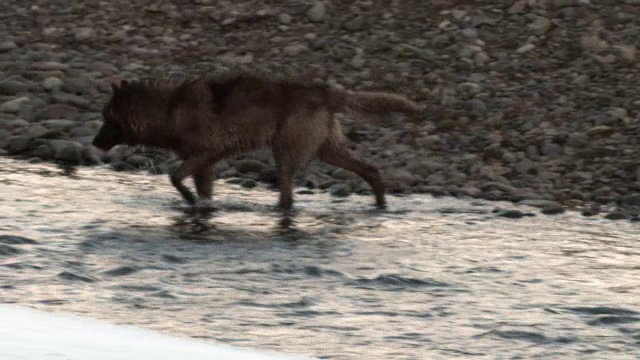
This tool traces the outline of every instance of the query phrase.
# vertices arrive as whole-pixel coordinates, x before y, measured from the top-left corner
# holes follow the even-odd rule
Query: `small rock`
[[[544,17],[538,16],[528,27],[537,35],[543,35],[550,31],[553,26],[553,22],[550,20]]]
[[[476,117],[481,117],[485,115],[487,113],[488,109],[486,104],[483,100],[475,98],[470,100],[465,103],[465,105],[470,114]]]
[[[39,123],[49,129],[62,130],[66,130],[70,129],[76,125],[76,122],[72,120],[64,119],[52,119],[48,120],[44,120]]]
[[[83,148],[82,155],[83,159],[87,160],[90,164],[100,164],[106,154],[105,152],[99,149],[94,146],[89,144],[90,145],[85,145]]]
[[[474,63],[478,66],[483,66],[490,62],[491,58],[486,52],[482,51],[477,53],[476,53],[473,58]]]
[[[6,140],[11,136],[11,132],[8,132],[10,131],[4,129],[0,129],[0,143],[4,142]]]
[[[635,45],[621,45],[614,47],[618,50],[620,58],[626,63],[629,64],[635,64],[637,59],[637,55],[638,51]]]
[[[512,219],[518,219],[527,216],[534,216],[534,215],[530,213],[526,213],[519,210],[506,210],[498,209],[497,211],[493,211],[497,213],[497,216]]]
[[[520,54],[524,54],[529,52],[536,48],[537,47],[533,44],[529,43],[522,46],[516,50],[516,53]]]
[[[597,205],[592,205],[594,206],[589,206],[582,209],[581,214],[583,216],[587,217],[594,216],[600,213],[600,207]]]
[[[250,189],[251,188],[253,188],[257,186],[257,182],[255,180],[251,179],[243,179],[241,183],[240,184],[242,187]]]
[[[54,104],[46,107],[40,111],[35,114],[34,120],[63,119],[73,119],[78,115],[79,111],[77,107],[71,105],[65,104]]]
[[[72,137],[81,137],[90,136],[92,137],[96,135],[97,131],[91,127],[87,126],[79,126],[73,128],[69,131],[69,135]]]
[[[0,107],[0,111],[8,113],[18,113],[20,110],[22,104],[28,101],[29,101],[29,97],[24,96],[15,99],[4,102]]]
[[[344,23],[343,24],[343,28],[349,31],[353,32],[358,31],[362,29],[364,25],[364,19],[362,16],[358,16]]]
[[[325,18],[327,11],[327,7],[325,2],[323,1],[315,1],[311,8],[307,11],[307,15],[311,21],[315,22],[319,22],[323,20]]]
[[[42,85],[45,90],[52,91],[56,91],[62,88],[63,82],[62,80],[56,77],[47,77],[42,83]]]
[[[11,40],[8,40],[0,42],[0,52],[7,52],[18,48],[17,44],[13,41]]]
[[[581,44],[584,50],[588,52],[596,53],[600,53],[608,49],[609,45],[605,40],[601,39],[598,35],[594,34],[587,34],[581,37]]]
[[[589,129],[587,132],[588,137],[592,137],[603,138],[611,136],[614,132],[615,131],[612,127],[605,125],[598,125]]]
[[[397,169],[392,172],[387,177],[389,181],[395,181],[400,182],[405,185],[408,186],[412,186],[416,184],[417,183],[417,179],[415,175],[410,172],[406,170],[401,169]]]
[[[0,95],[7,95],[12,96],[29,90],[30,86],[26,83],[14,80],[6,80],[1,82],[0,83]]]
[[[57,139],[53,139],[48,142],[52,149],[54,154],[55,159],[60,160],[76,163],[82,161],[83,149],[83,145],[77,142],[66,140]]]
[[[510,14],[518,14],[524,12],[527,6],[527,1],[525,0],[517,0],[511,5],[507,11]]]
[[[118,161],[116,162],[112,162],[110,166],[111,169],[118,172],[131,171],[137,170],[136,169],[136,168],[129,164],[123,161]]]
[[[238,176],[238,172],[235,168],[231,168],[221,172],[219,175],[220,178],[225,179],[233,178],[237,176]]]
[[[151,159],[145,156],[141,155],[134,154],[129,156],[127,156],[125,161],[129,164],[137,168],[145,168],[152,164],[153,163]]]
[[[77,29],[74,33],[74,38],[78,41],[86,41],[92,39],[95,35],[95,30],[91,28],[85,27]]]
[[[615,210],[611,212],[606,214],[604,217],[605,219],[612,220],[623,220],[627,218],[627,216],[624,212],[617,210]]]
[[[337,168],[331,173],[331,177],[338,180],[349,180],[358,178],[358,176],[354,173],[350,171],[346,170],[342,168]]]
[[[546,156],[548,156],[554,158],[558,157],[562,154],[563,150],[562,146],[553,142],[545,141],[541,146],[541,153]]]
[[[309,50],[308,46],[305,44],[292,44],[287,46],[283,49],[283,53],[289,56],[296,56],[300,54]]]
[[[250,159],[242,159],[235,162],[234,166],[239,173],[248,173],[250,172],[259,173],[268,166],[263,162],[258,160]]]
[[[20,135],[15,135],[17,136],[12,136],[7,139],[8,143],[7,144],[7,151],[11,154],[19,154],[25,152],[30,149],[33,145],[33,141],[31,137],[24,136]]]
[[[132,154],[133,154],[134,150],[133,148],[126,145],[117,145],[110,149],[106,153],[105,160],[111,162],[123,162],[123,159]]]
[[[640,207],[640,193],[633,193],[635,194],[630,194],[621,196],[617,199],[616,200],[616,204],[620,207]]]
[[[347,197],[352,194],[352,189],[350,185],[343,183],[333,184],[329,189],[329,192],[332,196],[337,197]]]
[[[278,21],[283,24],[290,24],[292,20],[293,19],[291,15],[285,13],[278,15]]]
[[[66,64],[54,61],[45,61],[41,62],[36,62],[31,64],[31,68],[34,70],[47,71],[65,71],[69,69],[71,67],[67,64]]]
[[[552,215],[561,214],[565,212],[565,210],[561,205],[556,203],[552,203],[545,206],[541,208],[541,213],[547,215]]]
[[[54,157],[54,152],[52,148],[47,144],[43,144],[34,149],[30,154],[40,159],[46,160]]]
[[[27,121],[23,119],[19,118],[11,120],[5,122],[1,121],[0,122],[0,126],[4,127],[6,129],[12,130],[26,127],[30,125],[31,124]]]
[[[73,94],[80,95],[88,93],[93,87],[92,83],[88,79],[78,78],[72,79],[66,79],[63,83],[61,89],[66,92]]]

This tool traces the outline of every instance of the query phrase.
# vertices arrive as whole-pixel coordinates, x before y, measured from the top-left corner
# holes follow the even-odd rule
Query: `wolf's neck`
[[[154,147],[171,148],[173,144],[174,130],[168,112],[170,93],[170,89],[152,88],[142,94],[139,94],[136,100],[136,104],[131,114],[130,121],[130,127],[141,145],[154,146]]]

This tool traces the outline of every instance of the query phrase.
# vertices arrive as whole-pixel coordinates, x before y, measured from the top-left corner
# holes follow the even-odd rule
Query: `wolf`
[[[123,81],[111,84],[113,93],[102,110],[104,121],[92,143],[95,147],[106,151],[119,144],[142,145],[172,150],[182,160],[180,166],[169,174],[171,183],[188,203],[193,205],[211,200],[215,178],[213,166],[220,159],[263,148],[270,148],[277,168],[279,195],[278,208],[285,210],[293,207],[293,183],[296,173],[315,157],[329,164],[354,172],[369,184],[375,196],[375,204],[379,209],[386,206],[384,181],[378,168],[353,156],[335,114],[348,113],[360,120],[372,115],[394,112],[413,114],[420,112],[424,108],[405,97],[394,93],[344,90],[330,84],[287,79],[241,73],[227,76],[202,76],[177,82],[152,80]],[[189,175],[194,179],[197,197],[183,183]]]

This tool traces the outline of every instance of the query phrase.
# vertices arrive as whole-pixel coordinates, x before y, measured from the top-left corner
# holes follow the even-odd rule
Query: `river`
[[[638,223],[583,217],[573,212],[552,216],[542,215],[534,209],[510,204],[415,195],[389,198],[388,211],[374,210],[372,197],[355,195],[341,200],[325,194],[296,194],[295,212],[289,218],[274,209],[278,194],[261,186],[250,189],[217,181],[215,191],[216,212],[198,215],[182,205],[167,177],[115,172],[102,167],[82,167],[70,174],[52,165],[0,158],[0,300],[55,312],[66,312],[234,345],[330,359],[551,358],[628,359],[640,357],[640,240]],[[524,209],[537,215],[513,220],[495,216],[495,207]]]

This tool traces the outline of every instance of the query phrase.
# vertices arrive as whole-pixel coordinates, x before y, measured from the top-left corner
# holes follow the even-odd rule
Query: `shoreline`
[[[441,192],[417,191],[406,191],[401,193],[394,193],[386,192],[387,196],[395,196],[400,197],[414,195],[427,195],[436,198],[452,198],[466,200],[470,202],[486,202],[493,207],[492,213],[497,217],[516,219],[534,216],[547,216],[551,217],[568,212],[578,213],[585,218],[597,218],[616,221],[625,220],[632,222],[640,222],[640,196],[631,196],[624,202],[605,204],[592,204],[588,206],[574,202],[560,203],[552,200],[538,199],[528,199],[514,200],[490,198],[479,196],[470,196],[466,194],[445,194]],[[158,172],[158,168],[153,166],[145,168],[127,168],[118,161],[114,164],[106,163],[87,165],[80,165],[67,163],[54,160],[46,161],[33,157],[7,156],[2,157],[26,163],[54,165],[62,170],[62,175],[72,175],[79,166],[87,168],[101,166],[107,168],[111,171],[129,173],[148,176],[168,176],[167,172]],[[307,177],[299,176],[296,182],[295,196],[305,195],[328,194],[335,199],[347,199],[352,195],[373,196],[372,192],[366,187],[362,187],[359,191],[349,190],[348,183],[335,180],[331,186],[317,186]],[[278,192],[277,185],[272,181],[256,178],[259,174],[255,173],[245,176],[234,171],[229,172],[227,168],[227,177],[218,177],[215,181],[239,186],[248,191],[258,188],[269,191]],[[507,202],[513,206],[506,208],[498,206],[498,202]],[[216,196],[214,183],[213,204]],[[530,209],[518,209],[523,206]],[[139,154],[135,156],[144,156]]]

